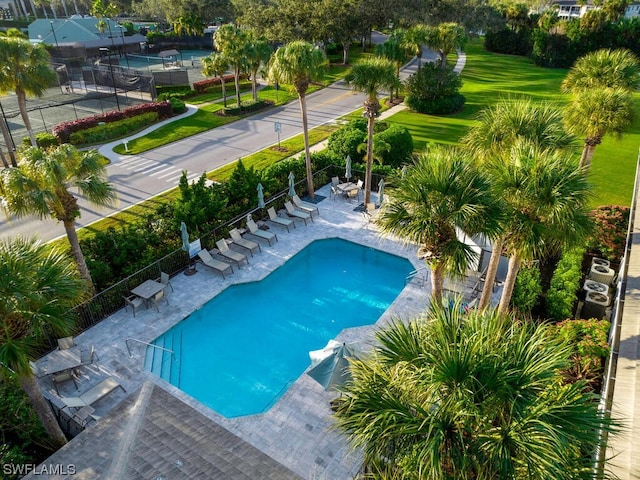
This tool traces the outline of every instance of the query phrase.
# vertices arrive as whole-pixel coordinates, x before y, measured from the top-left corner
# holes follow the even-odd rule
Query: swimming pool
[[[310,364],[308,351],[322,348],[345,328],[373,324],[403,289],[406,276],[414,268],[408,260],[382,251],[339,239],[316,240],[261,281],[231,286],[155,340],[154,344],[173,351],[174,355],[156,348],[147,347],[145,367],[227,418],[266,412]]]

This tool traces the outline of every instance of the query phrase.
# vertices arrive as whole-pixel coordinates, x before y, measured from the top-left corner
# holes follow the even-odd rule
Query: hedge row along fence
[[[197,93],[201,94],[206,92],[208,88],[221,84],[221,78],[218,77],[211,78],[199,81],[193,83],[193,88]],[[225,83],[230,82],[234,82],[235,78],[234,75],[225,75],[223,76]],[[240,74],[240,80],[245,80],[249,78],[249,74],[245,73]]]
[[[60,143],[69,143],[73,133],[99,126],[101,122],[106,123],[114,122],[153,112],[157,113],[158,120],[163,120],[173,116],[173,111],[172,104],[167,100],[162,102],[153,102],[132,106],[120,111],[113,111],[107,112],[101,115],[97,115],[55,125],[52,129],[52,134],[58,139]]]

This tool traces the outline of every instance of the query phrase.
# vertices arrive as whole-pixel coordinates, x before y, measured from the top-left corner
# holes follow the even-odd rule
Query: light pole
[[[109,65],[114,92],[115,99],[116,101],[117,109],[120,110],[119,100],[118,98],[113,67],[111,61],[111,52],[108,48],[104,47],[102,47],[98,49],[103,53],[107,53],[108,57]]]
[[[50,23],[51,29],[54,39],[56,45],[56,49],[60,48],[59,47],[57,38],[55,32],[54,27],[54,23],[51,19]]]
[[[126,28],[121,25],[119,25],[119,26],[121,33],[122,44],[123,54],[124,54],[128,69],[130,68],[127,55],[124,37],[124,29]]]

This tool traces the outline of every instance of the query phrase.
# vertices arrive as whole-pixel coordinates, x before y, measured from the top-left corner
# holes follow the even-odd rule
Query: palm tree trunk
[[[56,419],[49,405],[43,396],[34,375],[20,375],[18,379],[21,387],[25,392],[29,398],[34,409],[48,434],[56,445],[60,447],[68,442]]]
[[[22,90],[16,89],[16,93],[18,102],[19,109],[32,146],[37,147],[37,143],[35,137],[33,133],[32,128],[26,107],[26,94]]]
[[[522,264],[522,260],[516,253],[510,257],[508,271],[503,288],[503,290],[498,309],[499,314],[508,314],[509,306],[518,272]]]
[[[88,286],[93,290],[93,282],[81,249],[73,221],[63,221],[63,223],[70,246],[79,271],[81,275],[86,281]]]
[[[236,97],[237,105],[238,109],[241,109],[240,87],[240,70],[238,66],[236,66],[234,70],[234,77],[236,92]]]
[[[499,238],[494,242],[490,259],[485,277],[484,284],[480,300],[477,308],[481,310],[489,306],[498,267],[504,242],[504,238]]]
[[[365,181],[364,204],[365,206],[371,202],[372,176],[373,146],[373,137],[375,117],[375,112],[371,109],[367,108],[368,100],[365,104],[365,114],[368,121],[367,141],[366,164]]]
[[[347,42],[343,42],[343,64],[346,65],[349,63],[349,55],[350,43],[348,40]]]
[[[0,158],[3,164],[4,168],[10,168],[10,166],[4,154],[0,148]]]
[[[223,100],[223,105],[225,109],[227,106],[226,85],[225,87],[224,73],[221,77],[220,75],[221,81],[221,85]]]
[[[310,198],[313,199],[315,194],[314,189],[310,156],[310,150],[308,130],[308,124],[306,104],[306,94],[299,92],[299,100],[301,109],[303,133],[305,152],[305,161],[307,180],[307,188]]]
[[[595,146],[585,142],[581,156],[579,164],[579,168],[586,168],[587,172],[590,168],[591,162],[595,149]]]
[[[436,305],[440,305],[442,301],[443,294],[443,290],[445,275],[445,270],[443,265],[438,264],[431,267],[431,281],[432,285],[431,300],[431,306]]]
[[[255,69],[252,73],[252,93],[254,101],[256,102],[258,101],[257,90],[257,81],[256,77],[257,73],[257,69]]]
[[[0,129],[2,132],[3,137],[8,153],[11,163],[13,167],[17,167],[17,163],[14,150],[13,149],[13,142],[11,138],[10,133],[8,129],[8,125],[3,117],[0,121]]]

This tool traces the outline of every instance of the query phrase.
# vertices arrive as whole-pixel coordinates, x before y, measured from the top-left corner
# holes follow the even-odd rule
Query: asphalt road
[[[113,209],[95,208],[78,195],[82,216],[76,223],[77,228],[84,227],[101,218],[134,205],[162,192],[176,187],[182,172],[186,171],[189,179],[194,179],[209,171],[277,143],[277,135],[274,129],[275,121],[282,125],[281,140],[297,135],[302,132],[299,103],[294,101],[288,104],[212,130],[173,143],[135,156],[110,155],[112,162],[107,168],[109,181],[117,191],[118,203]],[[307,96],[307,102],[309,129],[332,121],[362,106],[365,96],[353,92],[342,81]],[[51,220],[40,220],[32,217],[8,220],[3,215],[0,219],[0,238],[11,238],[17,236],[35,236],[46,241],[65,235],[63,225]],[[415,62],[403,69],[403,76],[410,74],[417,67]],[[436,54],[426,50],[422,61],[427,61]]]

